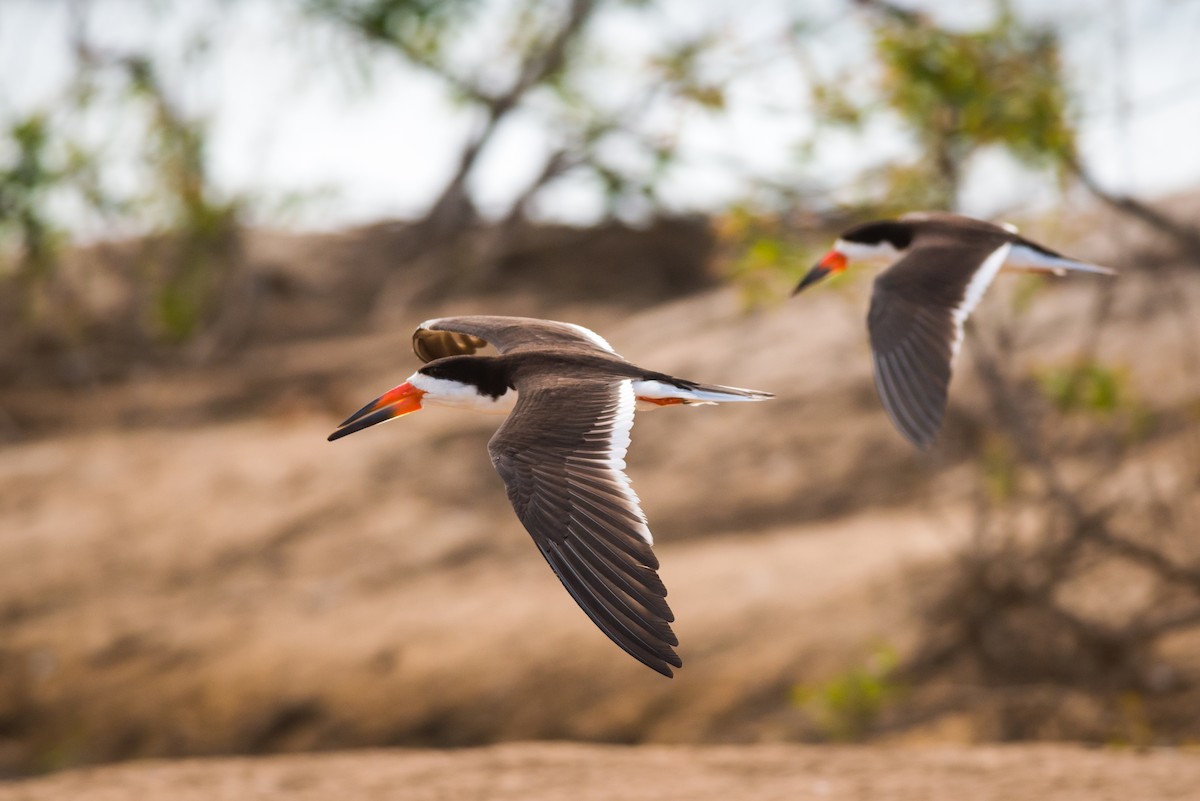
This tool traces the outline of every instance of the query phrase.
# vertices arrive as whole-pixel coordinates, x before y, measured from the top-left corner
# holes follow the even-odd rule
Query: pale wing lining
[[[953,311],[955,326],[955,338],[952,344],[952,354],[957,355],[963,339],[964,323],[976,307],[1002,267],[1012,247],[1012,243],[1004,243],[987,257],[973,275],[965,290],[963,299]]]
[[[572,329],[590,341],[597,346],[615,355],[618,355],[610,344],[602,337],[589,329],[579,325],[571,323],[559,323]]]
[[[653,538],[640,505],[640,500],[625,472],[626,467],[625,456],[629,447],[637,400],[631,380],[621,380],[618,385],[615,405],[611,413],[602,418],[586,436],[604,438],[607,447],[603,463],[610,473],[617,490],[631,512],[635,514],[638,521],[636,532],[648,544],[653,545]],[[568,456],[567,463],[590,461],[576,456]]]

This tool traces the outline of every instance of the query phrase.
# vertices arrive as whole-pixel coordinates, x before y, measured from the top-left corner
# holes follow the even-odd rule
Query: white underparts
[[[987,257],[973,275],[965,290],[963,300],[954,311],[954,316],[956,327],[955,339],[952,348],[952,353],[956,355],[962,343],[964,323],[976,306],[1006,261],[1012,249],[1012,243],[1005,243]]]
[[[616,403],[598,423],[597,429],[593,432],[603,436],[607,433],[608,445],[605,463],[628,511],[634,515],[638,521],[635,530],[647,544],[653,545],[653,537],[649,529],[638,498],[625,472],[626,466],[625,458],[629,446],[636,402],[636,382],[624,380],[619,383]]]
[[[417,371],[407,379],[408,383],[426,393],[421,399],[423,406],[443,406],[464,409],[489,414],[507,414],[514,408],[518,392],[508,387],[503,394],[496,398],[480,393],[477,387],[457,381],[429,376]]]

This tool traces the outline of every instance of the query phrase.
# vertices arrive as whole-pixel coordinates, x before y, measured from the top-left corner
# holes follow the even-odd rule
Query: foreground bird
[[[509,500],[548,563],[579,606],[608,637],[638,660],[667,677],[682,664],[673,647],[679,643],[669,624],[674,618],[665,598],[667,592],[659,577],[651,532],[623,468],[636,406],[693,405],[735,401],[758,401],[773,397],[769,393],[697,383],[637,367],[618,355],[605,340],[583,326],[519,317],[463,316],[434,319],[421,324],[413,335],[414,351],[425,364],[404,382],[352,414],[330,437],[330,441],[433,404],[497,413],[512,412],[487,445],[493,465],[506,485]],[[490,343],[498,356],[474,355]]]
[[[927,448],[937,435],[944,414],[952,362],[961,344],[964,323],[1000,270],[1064,275],[1068,270],[1113,275],[1111,269],[1074,260],[1018,235],[1015,229],[949,213],[911,213],[894,220],[883,220],[856,225],[842,233],[831,250],[812,268],[796,287],[796,294],[831,274],[844,270],[850,261],[884,262],[891,265],[875,278],[867,321],[873,356],[876,389],[891,420],[904,436],[921,449]]]

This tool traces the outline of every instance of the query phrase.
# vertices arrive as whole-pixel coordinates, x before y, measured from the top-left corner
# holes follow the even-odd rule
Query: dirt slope
[[[863,325],[864,283],[747,315],[734,291],[726,288],[625,316],[610,309],[565,307],[545,312],[593,326],[638,363],[695,379],[774,390],[779,400],[751,406],[664,410],[639,417],[628,462],[658,543],[686,666],[672,682],[648,672],[606,641],[571,603],[511,513],[484,449],[496,420],[429,411],[330,445],[323,439],[339,419],[412,371],[411,325],[437,313],[483,311],[470,303],[421,309],[406,321],[364,333],[256,347],[219,368],[148,375],[81,393],[29,388],[0,396],[3,407],[32,433],[0,449],[0,773],[61,768],[93,761],[165,755],[248,753],[371,745],[470,745],[510,739],[565,738],[625,742],[748,742],[811,736],[811,723],[791,699],[792,689],[860,664],[883,645],[903,650],[914,634],[912,570],[937,571],[966,533],[982,410],[967,360],[959,368],[944,444],[929,455],[915,454],[890,427],[873,393]],[[1181,342],[1178,318],[1161,313],[1156,280],[1128,277],[1116,306],[1121,335],[1101,343],[1101,356],[1127,369],[1131,384],[1168,420],[1195,397],[1195,381],[1172,355]],[[1052,290],[1023,321],[1021,358],[1032,364],[1061,362],[1078,349],[1094,287],[1082,278]],[[599,752],[617,759],[690,759],[689,752]],[[944,726],[932,712],[920,725],[952,739],[970,739],[972,730]],[[766,751],[763,776],[786,776],[787,752]],[[1000,288],[982,314],[1007,314],[1013,289]],[[991,751],[955,757],[1003,775]],[[520,749],[477,752],[477,758],[534,759]],[[1179,283],[1186,303],[1200,303],[1200,280]],[[265,776],[285,776],[292,762],[264,763]],[[489,312],[531,311],[518,300]],[[816,752],[799,751],[801,764],[821,764]]]

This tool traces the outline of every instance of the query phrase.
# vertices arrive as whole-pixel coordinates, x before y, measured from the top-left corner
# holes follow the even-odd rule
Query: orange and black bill
[[[340,424],[337,430],[327,437],[329,442],[377,424],[417,411],[421,409],[421,397],[426,393],[406,382],[385,393],[357,411]]]
[[[793,291],[793,296],[809,286],[819,282],[830,274],[840,272],[846,268],[848,258],[838,250],[831,250],[815,265],[809,271]]]

